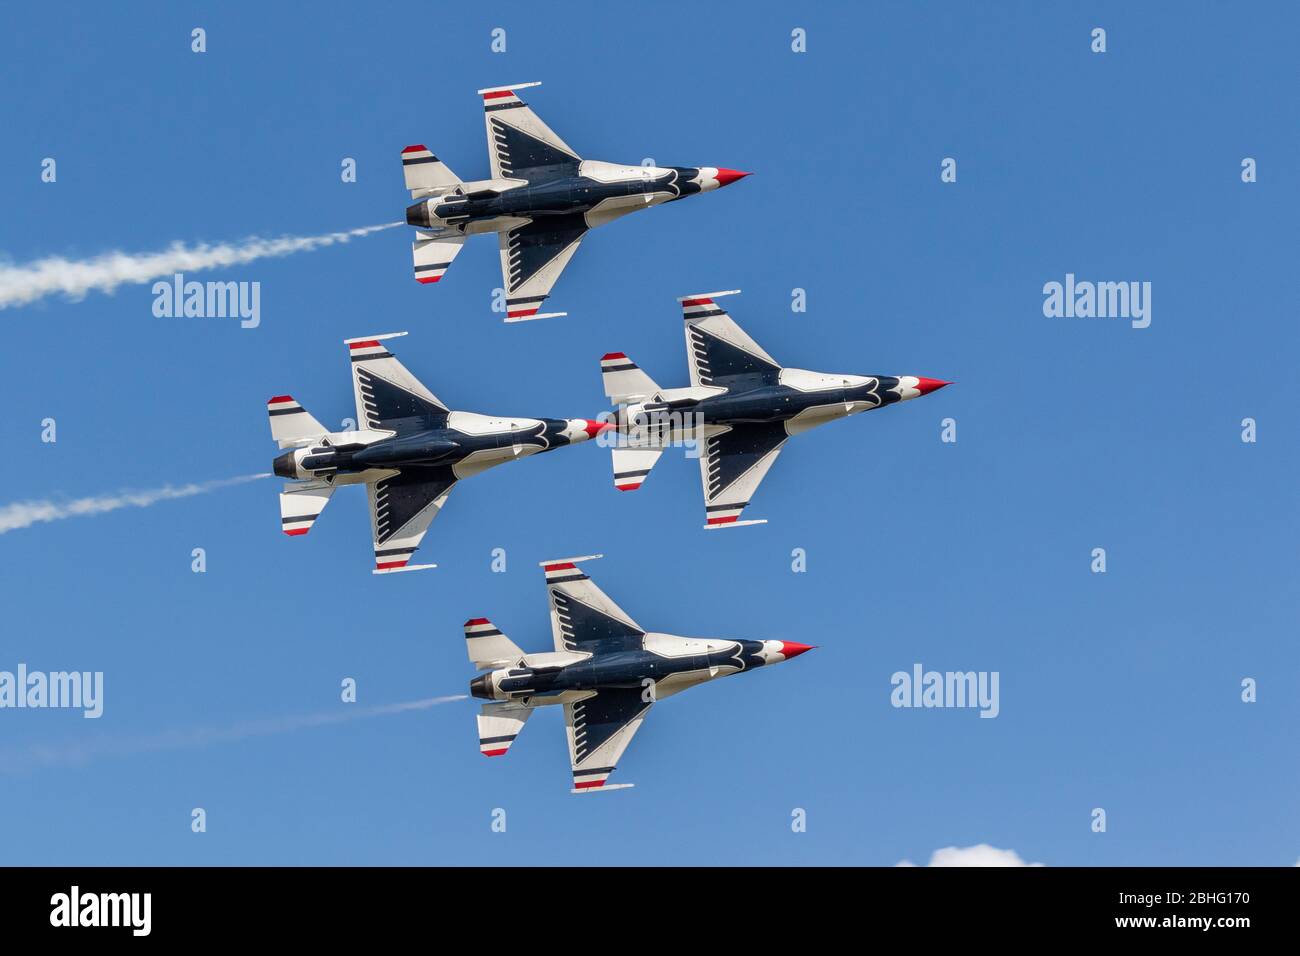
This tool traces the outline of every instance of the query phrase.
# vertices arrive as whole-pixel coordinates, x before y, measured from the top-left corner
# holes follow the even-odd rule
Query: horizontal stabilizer
[[[498,629],[487,618],[475,618],[467,621],[464,626],[467,651],[470,660],[478,670],[488,670],[511,665],[519,662],[524,655],[521,649]]]
[[[412,145],[403,149],[401,155],[406,188],[412,193],[412,198],[419,198],[424,195],[448,190],[460,184],[459,178],[424,145]]]
[[[412,245],[414,277],[420,284],[429,284],[438,282],[463,248],[467,237],[461,234],[452,234],[444,236],[440,233],[417,230],[417,239]]]
[[[267,410],[273,438],[281,448],[308,443],[328,433],[327,429],[290,396],[276,396],[267,402]]]
[[[614,791],[624,789],[633,788],[636,784],[628,783],[621,783],[617,784],[604,784],[598,787],[593,787],[582,789],[574,788],[569,791],[573,794],[589,794]]]
[[[649,400],[660,391],[659,386],[642,370],[622,352],[612,352],[603,356],[601,360],[601,369],[605,393],[607,397],[617,404],[624,404],[639,400]]]
[[[485,756],[493,757],[506,754],[528,719],[534,713],[534,708],[510,704],[484,704],[477,718],[480,752]]]
[[[280,495],[280,505],[282,529],[285,534],[292,536],[304,535],[309,531],[328,503],[336,487],[332,482],[320,481],[309,481],[300,483],[286,484]]]
[[[611,447],[615,488],[621,491],[629,491],[638,489],[659,459],[663,452],[662,448]]]

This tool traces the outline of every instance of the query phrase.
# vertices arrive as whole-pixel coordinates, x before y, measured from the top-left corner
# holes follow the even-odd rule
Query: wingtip
[[[542,85],[541,81],[531,81],[531,82],[508,85],[481,89],[477,90],[477,94],[481,95],[493,93],[509,93],[517,90],[531,88]]]
[[[593,554],[591,555],[552,559],[539,562],[539,566],[545,569],[551,566],[563,564],[575,564],[581,562],[603,558],[604,554]]]
[[[373,341],[380,341],[393,338],[406,336],[409,332],[403,331],[356,337],[343,340],[343,344],[351,345],[357,343]]]
[[[680,303],[684,303],[691,300],[706,299],[712,299],[725,296],[739,294],[742,290],[738,289],[734,289],[681,296],[676,299]]]

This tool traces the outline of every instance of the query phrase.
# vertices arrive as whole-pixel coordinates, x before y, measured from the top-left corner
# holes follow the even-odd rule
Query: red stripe
[[[465,625],[466,627],[470,626],[481,625],[490,623],[489,619],[485,618],[475,618],[467,621]]]
[[[627,357],[624,353],[619,352],[615,353],[607,353],[602,357],[602,361],[617,359],[626,359]]]
[[[558,563],[544,566],[544,571],[547,572],[562,570],[568,570],[575,569],[575,564],[571,563]]]
[[[294,401],[291,396],[285,395],[283,396],[278,396],[271,398],[268,402],[268,404],[274,404],[290,402]]]
[[[376,568],[382,570],[398,567],[402,567],[408,563],[409,559],[405,559],[400,561],[379,563],[377,561]]]
[[[350,349],[354,350],[364,348],[375,347],[379,347],[380,345],[379,341],[375,340],[370,341],[356,342],[350,343]]]
[[[284,529],[284,533],[292,536],[305,534],[311,529],[307,528],[302,528],[300,529]]]
[[[437,283],[442,276],[424,277],[420,277],[416,277],[418,283],[424,284]]]
[[[706,298],[701,298],[697,299],[692,299],[682,300],[682,307],[693,306],[709,305],[713,304],[713,300]]]
[[[405,147],[402,151],[403,154],[420,151],[428,151],[426,146],[421,144],[413,145]]]
[[[603,786],[604,780],[591,781],[575,782],[574,787],[577,789],[583,789]]]
[[[507,97],[514,95],[512,90],[491,92],[483,94],[483,99],[495,99]]]
[[[503,749],[487,751],[482,751],[483,755],[488,757],[503,755],[507,753],[508,747]]]
[[[508,317],[513,317],[526,316],[535,314],[539,311],[539,307],[534,307],[528,310],[508,311]]]
[[[634,484],[630,484],[616,485],[617,490],[624,491],[636,490],[641,486],[641,482]]]
[[[732,515],[734,516],[711,518],[707,518],[707,524],[719,524],[737,521],[738,515]]]

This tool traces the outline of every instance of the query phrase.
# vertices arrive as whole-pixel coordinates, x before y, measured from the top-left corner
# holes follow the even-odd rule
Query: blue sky
[[[268,396],[290,392],[327,424],[353,414],[343,338],[406,329],[399,358],[452,407],[509,414],[594,417],[603,407],[598,357],[621,349],[665,385],[687,382],[676,296],[734,287],[733,316],[784,364],[833,371],[926,375],[958,382],[939,394],[803,435],[788,447],[749,510],[769,525],[705,534],[696,464],[673,454],[636,495],[613,490],[607,453],[592,444],[494,471],[458,488],[421,549],[437,571],[372,578],[364,493],[340,493],[307,538],[283,537],[270,479],[193,498],[3,534],[3,668],[104,670],[105,714],[0,710],[0,863],[867,864],[925,861],[939,847],[989,843],[1048,864],[1293,864],[1300,853],[1296,620],[1295,215],[1294,6],[1149,4],[748,4],[743,14],[587,4],[317,4],[310,16],[271,4],[134,4],[130,11],[55,3],[7,8],[0,36],[1,254],[12,262],[257,236],[308,235],[401,219],[399,150],[422,141],[467,179],[488,175],[477,88],[542,79],[529,104],[578,151],[594,159],[750,169],[757,175],[718,193],[631,218],[591,235],[548,302],[568,318],[507,327],[489,305],[500,279],[494,240],[473,240],[437,288],[411,281],[407,230],[198,277],[261,282],[262,323],[154,318],[148,285],[6,309],[3,505],[269,471]],[[619,766],[630,792],[572,798],[559,711],[539,713],[504,760],[479,757],[471,701],[288,733],[16,772],[17,758],[35,748],[112,747],[170,731],[337,711],[340,680],[356,678],[362,707],[463,692],[470,677],[460,624],[484,614],[529,651],[550,646],[539,560],[595,552],[594,578],[644,626],[675,633],[805,641],[821,648],[787,665],[695,690],[657,707]],[[891,673],[924,667],[1000,672],[1001,715],[890,707]],[[1152,323],[1043,317],[1042,285],[1072,272],[1082,279],[1152,282]],[[57,158],[58,183],[40,182],[41,158]],[[1258,183],[1240,182],[1242,157],[1258,160]],[[340,183],[341,158],[357,159],[358,182]],[[207,29],[208,53],[190,52],[192,27]],[[940,183],[942,158],[958,160],[958,182]],[[506,548],[509,572],[490,572],[491,549]],[[207,810],[208,833],[190,832],[191,808]],[[1107,53],[1088,50],[1094,26],[1107,29]],[[791,289],[807,289],[808,312],[790,312]],[[1258,680],[1258,703],[1240,702],[1244,677]],[[807,53],[790,52],[792,28],[807,29]],[[57,444],[39,441],[45,417],[58,420]],[[957,419],[958,442],[939,441],[943,418]],[[1107,573],[1089,573],[1095,547],[1107,549]],[[492,28],[506,29],[507,53],[489,51]],[[1090,832],[1092,808],[1107,810],[1107,833]],[[791,573],[791,549],[806,549],[808,572]],[[1240,441],[1242,418],[1258,421],[1258,442]],[[190,573],[194,547],[207,550],[207,573]],[[794,807],[808,811],[807,833],[790,832]],[[496,807],[507,810],[507,833],[489,829]]]

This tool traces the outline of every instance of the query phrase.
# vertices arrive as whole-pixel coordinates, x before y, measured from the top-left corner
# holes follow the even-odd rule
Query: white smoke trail
[[[268,257],[278,257],[322,248],[405,224],[396,222],[315,236],[266,239],[253,237],[234,243],[187,245],[178,242],[161,252],[133,254],[117,251],[102,254],[86,259],[69,259],[61,256],[49,257],[22,264],[0,264],[0,309],[23,305],[60,292],[73,301],[79,301],[92,291],[112,292],[121,284],[139,284],[177,273],[237,265]]]
[[[52,746],[37,745],[0,751],[0,773],[19,773],[42,768],[80,765],[99,758],[125,757],[159,752],[196,749],[219,743],[226,743],[293,732],[299,730],[345,723],[363,719],[429,709],[440,704],[467,699],[465,695],[450,695],[368,707],[346,705],[332,711],[244,721],[228,725],[180,729],[147,736],[90,738],[82,742]]]
[[[133,492],[122,492],[112,495],[88,497],[68,501],[34,500],[0,505],[0,534],[27,527],[37,523],[54,521],[75,517],[100,514],[126,507],[147,507],[161,501],[194,496],[225,487],[270,477],[269,472],[212,481]]]

